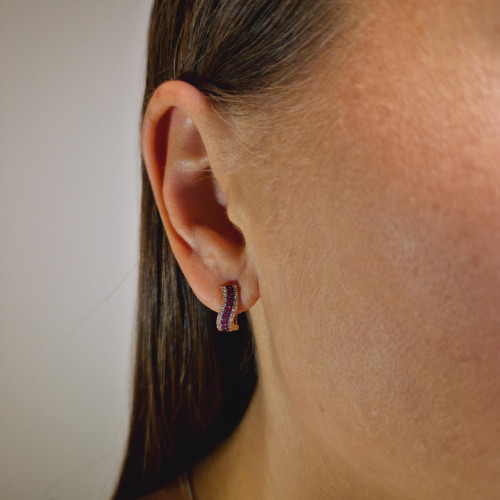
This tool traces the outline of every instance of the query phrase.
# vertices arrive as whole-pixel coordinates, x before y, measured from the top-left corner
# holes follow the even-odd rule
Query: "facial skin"
[[[158,154],[154,141],[155,118],[143,130],[143,151],[164,223],[178,261],[199,299],[217,312],[220,305],[217,286],[237,279],[243,298],[238,312],[249,309],[256,339],[260,373],[258,388],[246,415],[230,440],[193,470],[197,500],[230,498],[251,499],[500,499],[500,4],[495,1],[365,1],[355,2],[353,14],[356,21],[346,44],[321,60],[300,101],[307,104],[284,113],[258,144],[266,159],[240,150],[238,169],[231,169],[239,145],[196,90],[181,82],[169,82],[151,103],[152,117],[171,110],[166,158]],[[221,213],[205,199],[213,218],[198,224],[193,206],[181,196],[210,167],[229,219],[245,236],[242,242],[226,221],[213,222]]]

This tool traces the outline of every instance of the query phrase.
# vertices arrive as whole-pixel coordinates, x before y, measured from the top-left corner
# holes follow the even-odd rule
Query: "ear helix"
[[[239,329],[237,322],[237,316],[236,312],[238,305],[238,288],[237,284],[230,284],[228,285],[224,285],[220,287],[222,291],[222,305],[217,317],[217,321],[216,323],[218,331],[235,331]]]

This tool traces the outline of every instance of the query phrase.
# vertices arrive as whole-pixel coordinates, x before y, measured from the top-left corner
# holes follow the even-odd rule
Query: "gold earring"
[[[220,331],[235,331],[239,329],[237,322],[237,316],[236,312],[238,305],[238,286],[235,284],[220,286],[223,296],[222,305],[217,317],[217,329]]]

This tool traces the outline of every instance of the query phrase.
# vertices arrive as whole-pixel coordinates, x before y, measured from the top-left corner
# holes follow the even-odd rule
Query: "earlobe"
[[[227,211],[229,182],[219,174],[215,175],[212,163],[217,151],[218,125],[204,96],[196,89],[185,82],[169,81],[161,85],[152,96],[145,113],[141,133],[141,143],[144,160],[157,206],[173,252],[183,272],[199,300],[216,312],[221,305],[220,286],[228,282],[237,282],[242,293],[237,312],[242,312],[252,306],[259,296],[258,281],[254,266],[249,263],[243,232],[229,220]]]

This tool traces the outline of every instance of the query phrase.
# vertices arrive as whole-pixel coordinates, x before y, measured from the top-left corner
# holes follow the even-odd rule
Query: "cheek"
[[[359,211],[357,221],[365,237],[357,255],[364,251],[363,275],[357,285],[357,296],[363,305],[364,332],[357,339],[371,350],[364,366],[369,367],[360,378],[370,377],[377,381],[373,393],[369,384],[355,394],[365,424],[387,447],[387,457],[399,455],[398,446],[411,451],[412,464],[420,464],[423,470],[439,458],[435,471],[445,471],[452,477],[471,471],[486,482],[497,476],[500,450],[500,180],[499,129],[493,114],[499,113],[498,100],[483,99],[478,81],[452,99],[440,93],[431,93],[415,103],[415,110],[406,109],[407,115],[390,114],[385,127],[366,120],[357,124],[357,131],[372,135],[361,165],[357,165],[372,189],[361,202],[365,209]],[[479,91],[470,109],[456,104],[470,88]],[[400,98],[412,102],[409,88]],[[445,89],[454,89],[453,83],[444,80]],[[381,366],[372,363],[371,355]]]
[[[347,435],[358,437],[361,451],[372,443],[389,475],[395,460],[411,475],[408,480],[428,481],[430,469],[438,478],[443,472],[454,478],[462,474],[473,474],[487,485],[497,478],[500,453],[500,176],[497,129],[473,116],[463,116],[461,133],[454,134],[428,119],[401,129],[380,129],[364,120],[357,130],[370,126],[371,141],[358,163],[351,164],[369,188],[352,188],[353,201],[346,202],[340,213],[349,222],[338,225],[339,213],[329,220],[335,222],[329,243],[331,252],[337,254],[328,266],[329,283],[323,282],[322,289],[329,290],[330,298],[323,310],[323,324],[330,324],[335,338],[327,340],[327,347],[314,353],[332,367],[329,376],[330,383],[317,398],[331,402],[332,429],[341,422]],[[338,386],[347,392],[348,405],[339,410]],[[362,464],[370,454],[351,454],[352,460]],[[439,117],[438,104],[428,109],[429,116]],[[342,439],[335,430],[334,439]],[[335,354],[328,360],[327,352]]]
[[[374,72],[378,78],[366,85],[365,106],[353,107],[345,123],[347,129],[362,147],[351,165],[355,174],[369,189],[358,190],[359,202],[356,221],[362,233],[366,259],[364,284],[377,292],[378,298],[367,298],[366,302],[380,321],[390,326],[386,352],[393,353],[393,375],[400,376],[401,388],[395,387],[398,402],[405,402],[410,410],[422,407],[423,425],[435,423],[437,415],[432,413],[435,407],[441,421],[460,420],[471,417],[469,430],[478,430],[492,416],[493,428],[499,430],[500,403],[500,67],[496,59],[448,49],[447,60],[421,61],[418,54],[409,51],[410,66],[399,63],[397,76]],[[408,391],[408,382],[416,391]]]

